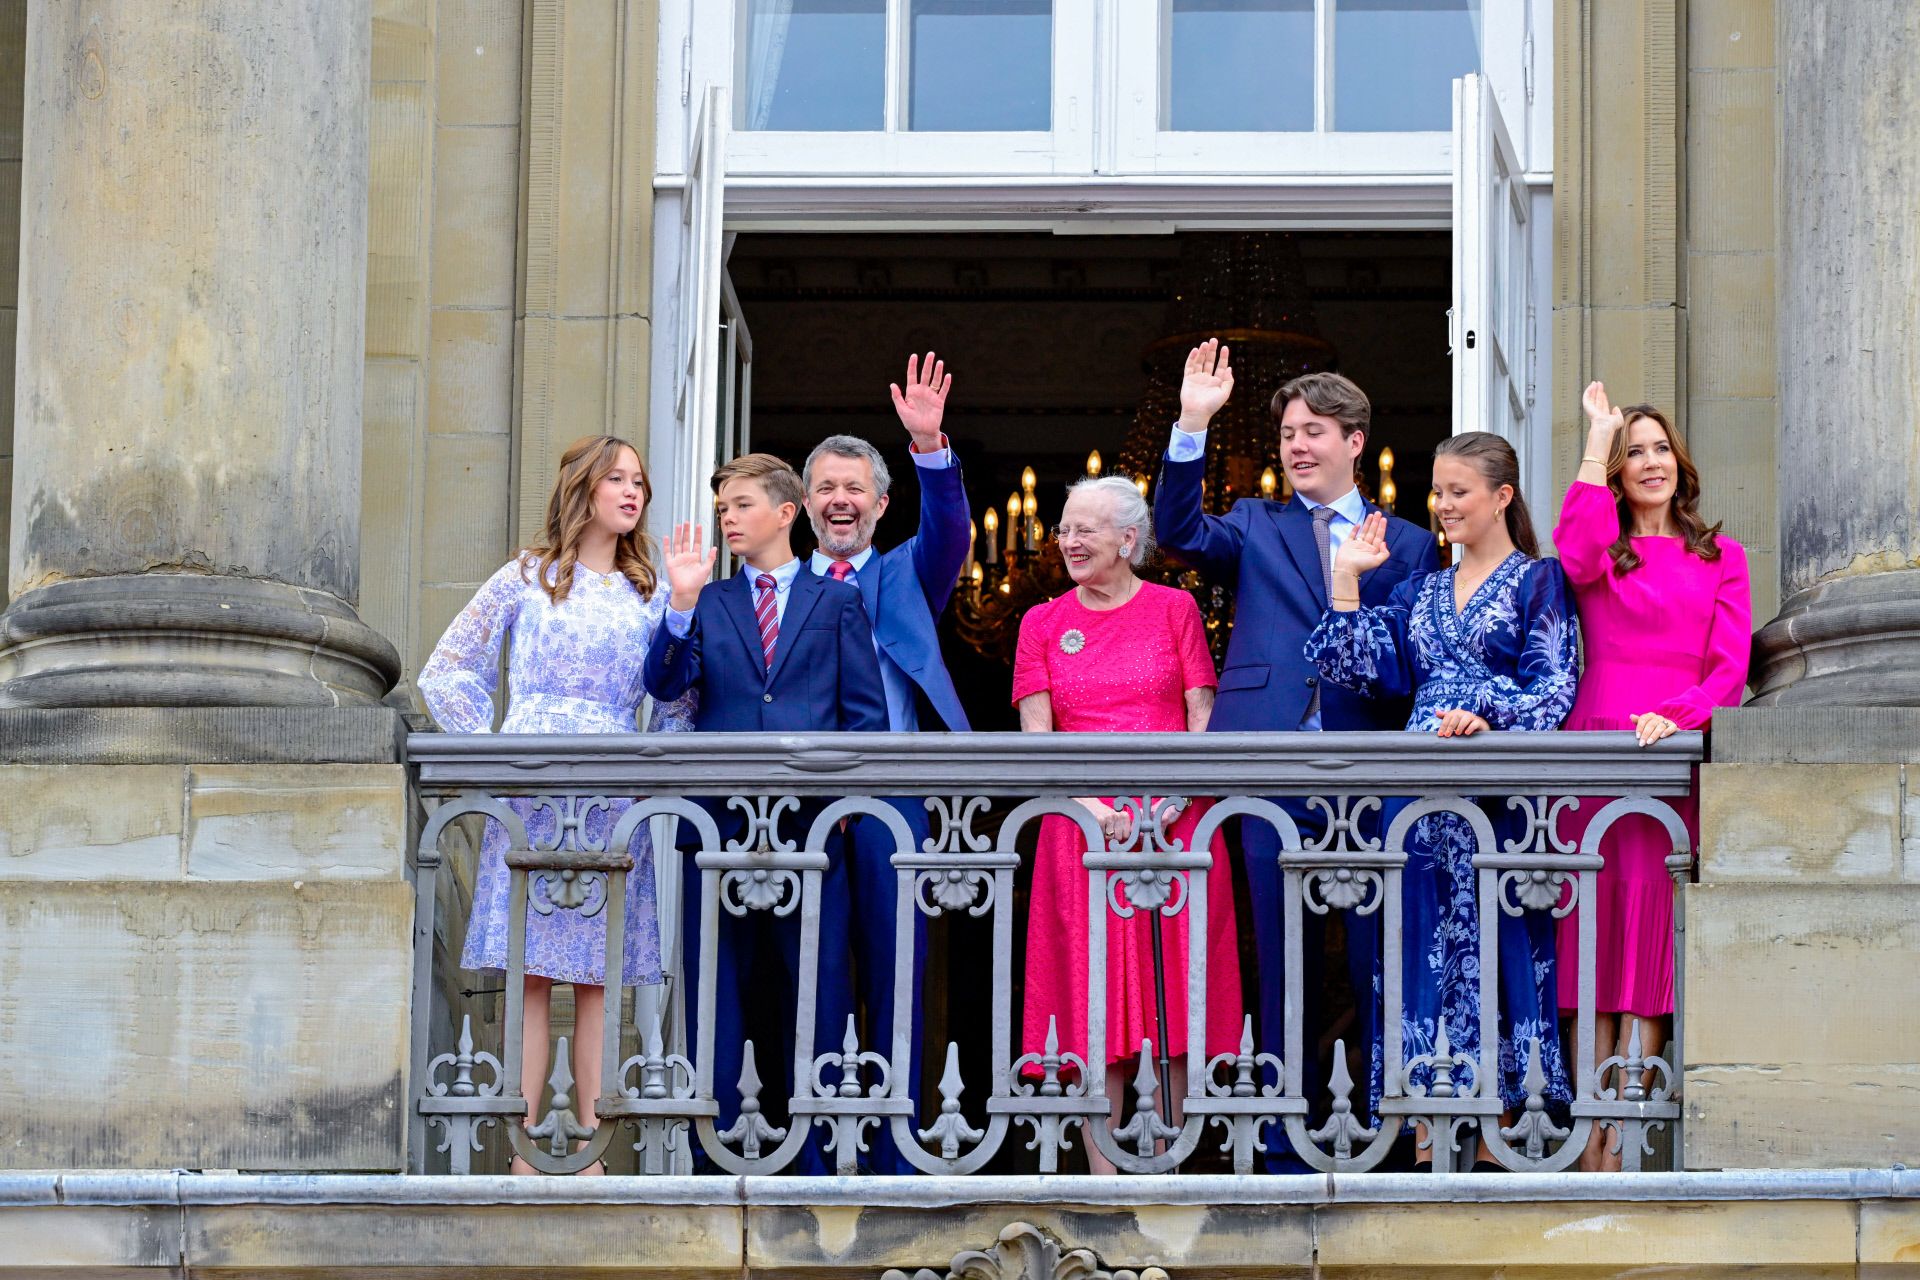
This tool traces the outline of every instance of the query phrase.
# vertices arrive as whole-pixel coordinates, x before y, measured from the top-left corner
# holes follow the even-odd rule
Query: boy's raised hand
[[[670,605],[676,611],[685,612],[695,608],[701,588],[708,582],[717,557],[718,547],[702,549],[704,530],[700,524],[683,523],[677,526],[668,540],[664,561],[671,590]]]
[[[1218,339],[1209,339],[1190,351],[1184,370],[1180,394],[1181,410],[1179,424],[1182,430],[1197,432],[1205,429],[1213,416],[1224,406],[1231,394],[1233,383],[1229,349],[1221,345]]]

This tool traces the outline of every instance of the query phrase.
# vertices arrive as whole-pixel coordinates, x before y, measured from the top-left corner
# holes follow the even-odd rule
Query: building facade
[[[845,0],[342,0],[326,3],[0,3],[0,322],[13,379],[0,398],[8,605],[0,630],[0,1168],[0,1270],[227,1268],[252,1273],[570,1267],[667,1274],[1148,1274],[1621,1273],[1641,1267],[1895,1276],[1920,1266],[1920,1019],[1920,865],[1905,774],[1920,741],[1913,360],[1920,9],[1789,0],[1475,0],[1467,3]],[[1284,240],[1320,326],[1407,433],[1401,475],[1419,475],[1422,438],[1486,424],[1514,439],[1544,522],[1578,462],[1586,381],[1670,409],[1707,481],[1707,511],[1751,551],[1757,621],[1754,704],[1719,717],[1699,775],[1700,860],[1684,892],[1682,1138],[1648,1157],[1671,1174],[1519,1174],[1500,1192],[1387,1173],[1294,1182],[1223,1173],[1091,1188],[1017,1175],[803,1186],[780,1180],[395,1178],[441,1165],[423,1066],[500,1005],[456,979],[445,957],[471,881],[422,866],[434,815],[494,774],[407,745],[413,675],[470,594],[537,528],[559,452],[595,431],[635,441],[654,475],[654,524],[703,515],[712,461],[755,441],[787,451],[852,414],[909,349],[977,349],[979,413],[963,425],[982,505],[1032,452],[1057,464],[1131,421],[1142,392],[1100,386],[1132,372],[1185,248],[1247,233]],[[1016,318],[1036,343],[1090,334],[1088,371],[1003,369],[992,338]],[[651,1055],[646,1002],[624,1024],[628,1050]],[[869,787],[908,785],[885,759],[862,761]]]

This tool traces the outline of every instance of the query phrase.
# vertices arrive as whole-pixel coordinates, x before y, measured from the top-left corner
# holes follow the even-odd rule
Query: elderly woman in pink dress
[[[1021,622],[1012,693],[1025,732],[1204,732],[1215,700],[1216,677],[1198,608],[1186,591],[1143,581],[1134,572],[1153,549],[1150,511],[1132,481],[1118,476],[1081,481],[1071,487],[1056,536],[1075,590],[1030,609]],[[1086,846],[1080,827],[1062,816],[1042,820],[1029,912],[1023,1037],[1025,1052],[1043,1052],[1050,1019],[1057,1020],[1061,1050],[1086,1054],[1088,882],[1082,859]],[[1108,915],[1107,1088],[1116,1119],[1126,1080],[1136,1068],[1142,1040],[1158,1041],[1150,914],[1138,911],[1130,920]],[[1209,1055],[1235,1050],[1243,1017],[1230,864],[1218,835],[1208,892],[1206,1050]],[[1172,1079],[1161,1083],[1176,1102],[1184,1096],[1188,926],[1192,912],[1161,920]],[[1110,797],[1080,799],[1113,844],[1130,836],[1133,818]],[[1209,801],[1191,803],[1169,829],[1168,840],[1188,842]],[[1088,1143],[1092,1170],[1111,1174],[1112,1166]]]
[[[1658,411],[1646,405],[1613,408],[1601,382],[1593,382],[1582,397],[1591,429],[1580,469],[1564,503],[1553,538],[1578,603],[1587,663],[1566,730],[1633,730],[1643,747],[1679,731],[1706,728],[1716,707],[1739,705],[1748,675],[1751,619],[1748,564],[1744,548],[1699,515],[1700,479],[1683,441]],[[1600,1059],[1627,1053],[1637,1027],[1642,1055],[1657,1053],[1668,1038],[1674,1006],[1673,887],[1664,863],[1670,849],[1664,830],[1649,819],[1629,816],[1613,826],[1599,848],[1606,862],[1597,879],[1596,1051]],[[1559,1007],[1575,1009],[1578,911],[1560,922]],[[1596,1129],[1582,1160],[1583,1170],[1619,1169],[1621,1161],[1612,1132]],[[1577,841],[1604,801],[1588,799],[1567,819],[1566,830]],[[1693,800],[1669,800],[1698,836]]]

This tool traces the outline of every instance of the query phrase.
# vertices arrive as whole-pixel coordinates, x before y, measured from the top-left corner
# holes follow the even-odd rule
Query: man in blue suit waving
[[[889,503],[890,471],[877,449],[861,438],[837,434],[814,447],[803,468],[808,514],[819,544],[810,564],[814,574],[857,586],[871,621],[890,730],[902,733],[937,727],[963,732],[969,727],[951,678],[943,663],[936,628],[969,550],[971,526],[961,473],[941,426],[951,378],[933,352],[909,358],[904,386],[890,387],[897,414],[909,434],[921,499],[918,532],[884,554],[873,548],[874,532]],[[867,1014],[868,1048],[891,1053],[895,978],[912,983],[912,1072],[904,1084],[917,1099],[921,1048],[920,1015],[925,943],[925,919],[916,911],[913,973],[896,976],[894,962],[896,876],[890,861],[895,844],[883,823],[859,819],[851,825],[852,845],[847,867],[857,992]],[[877,1173],[914,1173],[884,1130],[872,1138],[872,1168]],[[891,801],[905,817],[919,848],[929,831],[926,809],[919,799]]]
[[[1370,402],[1357,385],[1337,373],[1310,373],[1289,381],[1273,397],[1270,410],[1279,426],[1281,457],[1294,494],[1286,503],[1242,497],[1224,517],[1202,512],[1207,425],[1231,395],[1233,380],[1228,349],[1211,339],[1191,351],[1183,376],[1180,418],[1172,433],[1155,499],[1156,531],[1165,549],[1236,592],[1235,621],[1209,726],[1210,731],[1391,730],[1404,729],[1409,708],[1404,702],[1372,700],[1322,682],[1304,654],[1305,641],[1328,608],[1333,554],[1374,508],[1357,490],[1356,475],[1370,425]],[[1243,821],[1240,848],[1253,918],[1258,965],[1257,1018],[1262,1051],[1283,1054],[1285,980],[1277,835],[1268,823]],[[1414,524],[1388,517],[1389,560],[1361,580],[1362,604],[1382,605],[1401,580],[1442,567],[1434,537]],[[1364,1037],[1374,1034],[1370,992],[1378,917],[1349,916],[1349,963]],[[1307,913],[1304,984],[1309,1045],[1325,1019],[1319,1013],[1321,916]],[[1292,801],[1282,802],[1308,840],[1323,833],[1326,816]],[[1294,1168],[1283,1134],[1268,1138],[1268,1168]]]

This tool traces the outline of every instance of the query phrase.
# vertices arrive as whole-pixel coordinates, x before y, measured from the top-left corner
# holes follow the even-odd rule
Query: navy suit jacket
[[[1411,705],[1405,700],[1370,699],[1323,681],[1304,655],[1305,642],[1329,606],[1308,508],[1297,496],[1286,502],[1241,498],[1224,517],[1203,513],[1201,487],[1206,462],[1165,460],[1155,498],[1155,533],[1165,550],[1235,592],[1236,615],[1209,727],[1212,731],[1298,730],[1316,687],[1321,691],[1321,724],[1327,730],[1403,730]],[[1383,605],[1395,587],[1410,576],[1442,567],[1436,541],[1428,531],[1396,517],[1388,517],[1389,561],[1363,576],[1360,586],[1363,605]]]
[[[814,732],[840,730],[886,731],[888,716],[872,635],[858,591],[850,585],[816,577],[803,563],[792,584],[771,667],[764,664],[749,582],[738,573],[702,588],[687,637],[675,637],[664,623],[657,629],[643,666],[643,685],[656,700],[671,701],[692,688],[699,690],[694,727],[702,731],[761,731]]]
[[[967,731],[969,726],[954,685],[942,659],[936,624],[950,597],[968,552],[971,520],[958,464],[941,469],[915,468],[921,486],[919,531],[909,540],[876,557],[880,572],[859,574],[856,579],[879,646],[921,694],[950,731]]]

